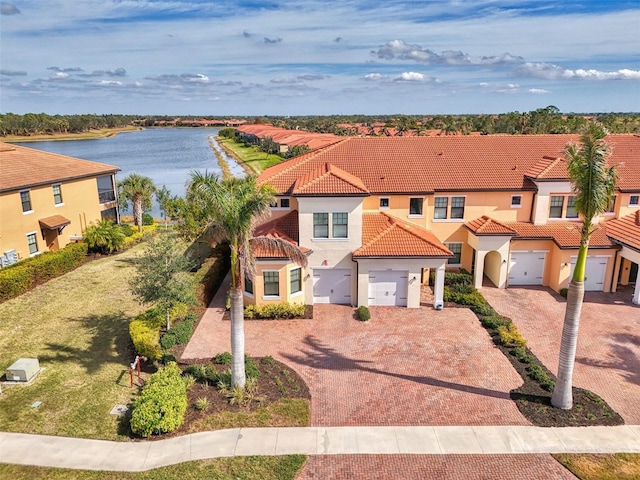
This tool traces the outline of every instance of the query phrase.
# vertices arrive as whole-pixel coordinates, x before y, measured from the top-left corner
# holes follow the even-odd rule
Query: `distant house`
[[[47,251],[54,251],[62,248],[72,241],[81,239],[87,226],[104,218],[119,220],[115,175],[120,169],[116,166],[88,161],[0,142],[0,265],[5,266],[19,260]]]
[[[385,137],[351,137],[271,167],[260,174],[259,181],[273,185],[279,191],[270,221],[260,227],[258,233],[287,239],[308,253],[308,267],[302,268],[269,252],[257,252],[257,274],[246,282],[245,302],[250,303],[288,302],[376,305],[420,306],[420,286],[434,273],[434,306],[442,305],[444,274],[446,268],[464,268],[472,274],[476,288],[488,281],[500,288],[518,285],[545,285],[557,291],[567,286],[578,256],[580,224],[562,152],[569,142],[579,143],[578,135],[495,136]],[[606,139],[612,146],[611,163],[616,165],[620,177],[615,198],[607,212],[600,216],[590,242],[585,290],[611,292],[621,285],[636,284],[633,302],[640,303],[638,268],[640,258],[640,135],[611,135]]]

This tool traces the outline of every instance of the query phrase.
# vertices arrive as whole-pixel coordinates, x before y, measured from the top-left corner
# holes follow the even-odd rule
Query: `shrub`
[[[362,305],[358,307],[356,312],[358,319],[362,321],[366,321],[370,320],[371,316],[370,311],[368,307],[364,305]]]
[[[187,405],[187,397],[185,384],[181,377],[181,372],[177,364],[172,362],[152,375],[143,388],[141,394],[133,401],[130,424],[133,432],[143,437],[147,437],[155,433],[160,434],[164,432],[171,432],[183,424]]]
[[[540,365],[536,364],[532,364],[527,367],[527,371],[530,378],[539,383],[542,388],[547,391],[552,391],[554,387],[554,382]]]
[[[529,354],[524,347],[516,347],[512,349],[510,353],[517,358],[523,363],[531,363],[535,360],[534,356]]]
[[[196,378],[193,375],[189,374],[184,374],[182,378],[185,385],[185,387],[188,391],[196,382]]]
[[[195,400],[194,407],[198,410],[203,411],[207,410],[209,406],[209,402],[208,398],[204,397],[201,397]]]
[[[145,212],[145,213],[142,214],[142,224],[143,226],[147,226],[154,225],[155,222],[153,217],[149,214]]]
[[[112,253],[120,249],[124,246],[125,235],[123,234],[122,230],[118,225],[107,219],[103,219],[96,224],[89,225],[85,231],[84,240],[88,245],[90,251],[106,254]]]
[[[161,312],[157,309],[151,309],[146,312],[134,318],[129,325],[129,331],[131,339],[137,353],[152,360],[159,360],[162,356],[162,352],[160,342],[160,330],[163,323],[163,317]]]
[[[0,269],[0,302],[20,295],[36,284],[44,282],[71,271],[81,263],[87,254],[87,243],[73,243],[55,252],[45,252],[37,256],[22,260],[13,265]]]
[[[129,237],[135,234],[136,232],[129,223],[123,223],[119,225],[119,226],[122,232],[125,236],[125,237]]]
[[[480,320],[483,325],[488,328],[496,329],[501,326],[506,326],[513,322],[508,318],[495,313],[487,316],[480,315]]]
[[[213,363],[223,365],[230,365],[232,361],[232,357],[231,353],[227,352],[223,352],[216,355],[213,359]]]
[[[285,302],[277,303],[261,305],[246,305],[244,312],[245,318],[252,319],[284,319],[300,317],[304,316],[306,308],[304,304],[292,304]]]
[[[261,363],[265,365],[272,365],[274,362],[274,360],[272,356],[266,356],[261,359]]]
[[[479,307],[482,305],[487,305],[487,303],[483,296],[473,287],[463,285],[459,288],[454,288],[447,286],[444,287],[443,298],[445,302],[451,302],[466,306],[475,307]],[[462,292],[455,290],[463,290]]]
[[[176,345],[176,340],[174,335],[167,332],[160,338],[160,344],[162,348],[162,349],[167,350],[171,348]]]
[[[506,346],[511,347],[523,347],[526,345],[526,341],[521,335],[516,326],[512,321],[506,325],[501,325],[497,328],[501,343]]]
[[[567,298],[568,292],[568,288],[561,288],[559,291],[559,293],[562,297]]]
[[[171,354],[165,353],[162,356],[161,361],[163,365],[166,365],[171,362],[177,362],[177,360],[175,356]]]
[[[185,370],[185,374],[193,376],[197,381],[205,383],[218,383],[220,379],[220,375],[212,365],[196,364],[188,366]]]
[[[474,313],[475,313],[482,316],[490,316],[495,314],[495,310],[487,303],[488,304],[475,305],[471,308]]]
[[[160,345],[166,350],[171,348],[175,345],[181,345],[187,343],[190,339],[193,333],[194,317],[190,315],[190,317],[176,324],[165,333],[160,340]]]
[[[245,374],[247,379],[258,379],[261,373],[257,364],[251,357],[245,355]]]

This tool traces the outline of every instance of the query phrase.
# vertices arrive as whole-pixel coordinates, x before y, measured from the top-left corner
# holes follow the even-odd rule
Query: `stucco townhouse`
[[[81,239],[87,226],[104,218],[109,218],[118,221],[117,195],[115,175],[120,169],[116,166],[88,161],[0,142],[0,265],[5,266],[46,251],[55,251],[74,241]]]
[[[350,138],[270,167],[258,179],[276,187],[278,194],[270,220],[257,228],[257,234],[282,238],[300,246],[308,255],[308,266],[304,269],[272,252],[257,251],[257,274],[245,282],[245,303],[291,302],[420,307],[420,286],[434,273],[434,307],[442,307],[444,274],[447,268],[463,268],[472,273],[476,288],[488,281],[501,288],[517,285],[545,285],[557,291],[567,286],[578,254],[580,225],[562,152],[569,142],[579,143],[578,135],[493,136]],[[640,135],[610,135],[606,141],[613,147],[609,162],[616,165],[619,175],[615,198],[605,213],[597,219],[597,227],[591,239],[587,267],[586,290],[613,291],[620,285],[636,284],[633,301],[639,303],[638,270],[640,258]]]

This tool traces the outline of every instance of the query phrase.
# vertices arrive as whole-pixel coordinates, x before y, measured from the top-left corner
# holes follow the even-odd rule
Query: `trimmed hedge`
[[[129,325],[129,331],[132,342],[138,355],[144,356],[153,361],[160,359],[163,353],[159,342],[160,338],[160,333],[164,320],[163,315],[156,309],[151,309],[146,312],[134,318]]]
[[[362,305],[358,307],[356,312],[357,316],[360,321],[366,321],[370,320],[371,316],[369,308],[366,306]]]
[[[185,320],[176,324],[163,335],[160,341],[162,348],[166,350],[176,345],[181,345],[187,343],[192,336],[195,322],[195,314],[189,314]]]
[[[181,376],[181,371],[175,362],[170,362],[151,376],[145,385],[140,395],[133,401],[130,425],[133,433],[144,437],[173,431],[183,424],[188,402],[186,386]]]
[[[73,243],[55,252],[45,252],[37,256],[22,260],[16,264],[0,269],[0,301],[4,301],[22,294],[37,284],[42,283],[71,271],[81,264],[87,253],[87,245],[83,243]]]
[[[249,305],[245,306],[244,313],[245,318],[250,319],[286,319],[300,317],[304,316],[306,308],[304,304],[292,304],[284,302],[280,303],[260,305]]]

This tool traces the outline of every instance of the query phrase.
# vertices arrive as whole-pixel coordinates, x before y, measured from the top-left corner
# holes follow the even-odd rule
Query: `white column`
[[[485,251],[476,250],[475,262],[474,271],[474,277],[473,279],[474,283],[474,287],[479,290],[482,287],[484,274],[484,265],[485,257],[487,252]]]
[[[636,276],[637,277],[635,281],[635,287],[634,294],[632,299],[632,303],[636,304],[640,304],[640,268]]]
[[[436,269],[435,277],[434,292],[434,308],[438,309],[442,309],[444,304],[443,298],[444,288],[445,266],[444,264]]]

